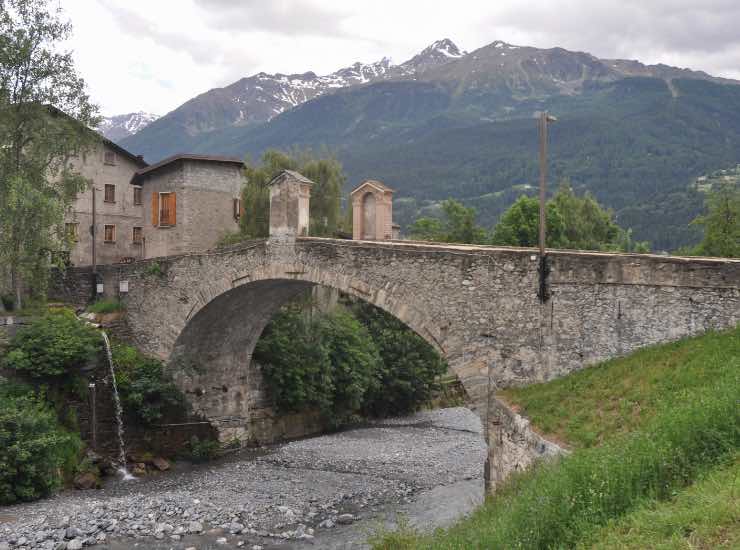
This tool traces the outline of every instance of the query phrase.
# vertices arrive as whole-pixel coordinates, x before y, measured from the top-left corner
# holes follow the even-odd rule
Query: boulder
[[[168,471],[171,467],[170,463],[165,459],[161,457],[156,457],[152,460],[152,464],[158,471]]]
[[[132,471],[132,475],[137,476],[135,477],[146,475],[146,465],[143,463],[135,463]]]
[[[67,550],[82,550],[83,546],[83,542],[81,538],[77,538],[70,540],[67,544]]]
[[[351,524],[355,519],[355,517],[351,514],[342,514],[337,517],[337,523],[342,524]]]
[[[203,530],[203,524],[197,521],[191,521],[189,524],[188,528],[188,532],[194,534],[200,534]]]
[[[99,478],[92,472],[84,472],[74,477],[73,483],[76,488],[82,490],[87,490],[99,488],[100,484]]]

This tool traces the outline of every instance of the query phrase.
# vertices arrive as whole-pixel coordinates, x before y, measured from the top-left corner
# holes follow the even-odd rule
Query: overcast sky
[[[312,70],[322,75],[357,61],[372,62],[387,55],[400,64],[438,38],[450,38],[462,49],[471,51],[498,39],[515,44],[586,51],[600,57],[634,58],[647,63],[663,63],[703,70],[718,76],[740,78],[740,0],[443,0],[51,0],[52,7],[60,6],[74,25],[74,37],[69,45],[93,97],[106,116],[142,110],[163,115],[195,95],[260,71],[290,73]]]

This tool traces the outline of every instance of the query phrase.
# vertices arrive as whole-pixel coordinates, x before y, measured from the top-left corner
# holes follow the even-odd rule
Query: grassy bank
[[[578,545],[579,550],[593,549],[612,550],[640,550],[648,548],[658,550],[740,548],[740,454],[736,454],[735,459],[726,466],[713,469],[689,487],[678,493],[676,497],[668,501],[649,500],[633,511],[593,533]]]
[[[447,530],[426,536],[405,530],[374,539],[375,549],[434,548],[456,549],[483,548],[570,548],[593,539],[601,528],[652,502],[665,503],[699,479],[731,461],[740,446],[740,328],[639,351],[631,356],[606,363],[553,382],[505,392],[504,397],[528,415],[540,431],[565,441],[575,449],[572,455],[556,463],[545,464],[513,480],[471,516]]]

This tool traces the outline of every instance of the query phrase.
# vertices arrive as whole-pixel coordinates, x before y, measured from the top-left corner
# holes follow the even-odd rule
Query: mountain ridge
[[[134,112],[107,117],[103,117],[97,129],[98,132],[111,141],[117,142],[138,132],[159,118],[158,115],[142,111]]]
[[[621,226],[634,229],[635,239],[652,241],[658,250],[671,250],[697,239],[697,229],[687,225],[701,211],[703,196],[687,187],[701,173],[740,163],[740,82],[714,77],[699,71],[628,61],[602,60],[585,52],[571,52],[562,48],[540,49],[497,41],[466,54],[441,40],[431,44],[432,63],[423,65],[416,56],[398,66],[385,59],[380,68],[361,64],[348,68],[359,82],[352,86],[336,86],[307,100],[301,94],[285,100],[290,105],[264,122],[226,125],[189,134],[182,127],[157,121],[121,144],[151,161],[179,152],[258,157],[267,149],[328,149],[342,162],[351,185],[365,178],[381,179],[397,191],[394,212],[403,226],[419,215],[434,214],[440,200],[452,197],[478,208],[480,222],[489,227],[518,194],[531,193],[537,178],[537,145],[536,114],[546,109],[559,118],[551,131],[551,186],[566,178],[578,192],[590,192],[603,204],[613,209]],[[323,78],[306,72],[299,77],[309,80]],[[279,75],[280,82],[290,85],[291,75]],[[275,75],[260,74],[248,78],[274,79]]]

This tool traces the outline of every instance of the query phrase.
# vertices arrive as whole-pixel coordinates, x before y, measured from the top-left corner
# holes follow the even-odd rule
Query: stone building
[[[147,207],[143,219],[143,257],[150,258],[205,250],[213,247],[225,233],[237,231],[241,212],[240,197],[243,161],[231,158],[181,154],[170,157],[136,172],[131,181],[134,187],[141,187],[142,201]]]
[[[394,191],[378,180],[366,180],[350,193],[353,211],[353,240],[390,240],[399,238],[397,225],[392,223],[392,200]]]
[[[93,263],[93,201],[95,210],[95,247],[96,263],[103,264],[117,263],[126,258],[143,258],[142,248],[135,237],[142,231],[143,205],[141,198],[141,188],[130,184],[136,171],[147,166],[142,157],[136,156],[108,140],[102,139],[98,144],[72,162],[73,167],[84,177],[92,182],[91,186],[77,196],[65,215],[66,231],[75,244],[70,251],[70,261],[75,265],[89,265]]]
[[[70,262],[74,265],[109,264],[180,253],[201,251],[213,247],[225,233],[236,231],[241,213],[240,195],[243,163],[237,159],[196,155],[177,155],[150,166],[139,156],[134,155],[103,137],[97,145],[72,164],[92,185],[77,197],[65,216],[66,230],[74,243],[70,253]],[[95,213],[95,229],[93,233],[93,209]]]

